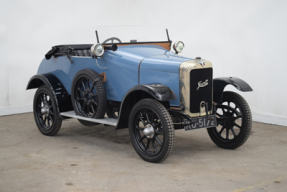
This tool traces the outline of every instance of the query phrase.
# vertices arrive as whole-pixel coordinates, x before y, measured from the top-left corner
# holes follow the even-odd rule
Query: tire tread
[[[48,136],[52,136],[56,135],[59,131],[61,127],[62,123],[62,119],[59,114],[57,108],[56,101],[54,97],[55,96],[49,87],[45,85],[39,87],[35,94],[34,99],[33,105],[34,115],[34,119],[37,126],[40,132],[44,135]],[[42,90],[47,92],[52,100],[52,104],[54,109],[54,117],[55,117],[53,121],[53,125],[52,126],[51,131],[48,132],[41,130],[41,126],[37,119],[36,108],[36,100],[38,95]]]
[[[77,78],[82,75],[87,75],[91,77],[92,77],[93,80],[98,80],[96,83],[98,99],[99,105],[98,103],[98,108],[95,116],[93,117],[99,119],[104,118],[106,110],[107,104],[107,98],[105,88],[103,83],[100,78],[100,77],[94,70],[90,69],[84,69],[80,71],[75,75],[75,76],[72,83],[72,89],[71,93],[72,99],[72,104],[75,111],[77,115],[81,115],[76,109],[76,107],[74,101],[75,100],[74,95],[74,91],[76,83]]]
[[[252,127],[252,114],[249,106],[245,99],[240,95],[237,93],[231,91],[227,91],[222,94],[224,94],[223,97],[232,98],[233,96],[234,100],[238,100],[241,104],[243,108],[245,115],[245,125],[242,125],[243,128],[243,126],[247,127],[243,130],[243,135],[239,135],[243,137],[241,137],[239,138],[229,145],[224,144],[218,140],[216,135],[214,134],[214,130],[212,130],[217,128],[211,128],[207,129],[208,131],[208,133],[213,142],[218,146],[222,148],[229,149],[233,149],[237,148],[241,146],[246,142],[250,135]]]
[[[136,102],[135,106],[134,106],[130,115],[129,126],[130,129],[132,129],[132,125],[131,120],[133,112],[133,111],[136,107],[138,105],[142,103],[145,103],[150,104],[154,106],[159,109],[163,116],[165,121],[167,122],[168,138],[168,148],[164,155],[163,156],[158,158],[155,160],[149,159],[151,160],[145,159],[143,159],[150,162],[159,163],[160,163],[166,159],[170,154],[173,148],[175,140],[175,136],[172,118],[167,110],[164,106],[164,105],[157,101],[153,99],[142,99],[144,100],[140,100],[137,104]],[[139,156],[143,158],[141,154],[138,150],[135,149],[135,150]],[[132,135],[131,133],[130,135]]]

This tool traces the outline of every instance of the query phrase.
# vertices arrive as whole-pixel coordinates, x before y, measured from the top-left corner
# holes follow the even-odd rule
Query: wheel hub
[[[41,113],[44,115],[49,114],[50,110],[49,112],[49,107],[45,105],[45,106],[41,108]]]
[[[89,100],[87,99],[89,99],[89,94],[87,90],[85,90],[84,95],[85,99]]]
[[[235,120],[234,117],[234,113],[232,112],[225,112],[223,118],[220,119],[222,119],[220,123],[219,124],[223,126],[227,126],[231,128],[232,127]]]
[[[87,88],[84,92],[84,99],[88,101],[92,101],[92,100],[93,96],[92,98],[93,93],[89,90]]]
[[[151,124],[147,124],[145,129],[143,131],[144,135],[148,138],[152,138],[154,135],[154,129],[152,125]]]

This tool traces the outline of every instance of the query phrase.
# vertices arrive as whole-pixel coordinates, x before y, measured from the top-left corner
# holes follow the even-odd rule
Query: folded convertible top
[[[79,44],[77,45],[61,45],[53,46],[51,50],[45,55],[45,57],[48,61],[52,56],[58,57],[59,56],[66,56],[70,57],[71,52],[75,50],[85,50],[90,49],[93,44]]]

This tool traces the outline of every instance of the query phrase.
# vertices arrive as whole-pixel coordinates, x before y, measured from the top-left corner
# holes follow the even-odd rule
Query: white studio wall
[[[287,126],[287,105],[285,98],[287,91],[285,87],[287,67],[284,60],[286,54],[287,40],[287,25],[285,20],[287,16],[287,1],[255,0],[246,1],[234,0],[220,0],[216,1],[210,0],[176,1],[168,0],[160,1],[150,0],[146,1],[132,0],[118,1],[114,0],[100,1],[96,0],[86,1],[63,0],[35,1],[37,0],[23,1],[0,0],[0,115],[4,115],[32,111],[32,103],[34,92],[25,90],[28,81],[37,71],[39,65],[45,54],[52,46],[60,44],[85,43],[94,43],[96,39],[94,32],[96,26],[103,25],[164,25],[169,29],[170,37],[173,41],[182,40],[185,44],[185,49],[181,55],[192,57],[200,56],[212,62],[214,67],[214,77],[227,76],[235,76],[243,79],[251,85],[255,92],[241,93],[249,103],[253,114],[253,119],[257,121]],[[232,87],[228,87],[229,90],[237,90]]]

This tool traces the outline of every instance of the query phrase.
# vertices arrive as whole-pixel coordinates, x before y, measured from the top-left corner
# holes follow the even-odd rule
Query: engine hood
[[[140,68],[138,69],[161,71],[171,72],[175,72],[178,73],[179,65],[184,62],[190,60],[191,60],[191,58],[183,57],[163,48],[163,47],[155,45],[129,45],[125,46],[119,46],[117,51],[115,53],[123,58],[126,57],[134,58],[134,60],[139,62]]]
[[[170,101],[170,105],[173,106],[178,106],[180,105],[179,94],[179,69],[181,64],[187,61],[192,60],[192,58],[191,58],[180,56],[170,51],[166,50],[165,51],[164,53],[155,55],[155,54],[146,57],[142,60],[141,61],[139,65],[139,84],[161,84],[165,85],[171,89],[175,94],[176,95],[176,99]]]
[[[186,57],[180,56],[172,52],[168,51],[166,51],[165,54],[155,55],[147,57],[143,59],[140,65],[140,70],[148,70],[165,72],[174,73],[179,73],[179,68],[180,64],[186,61],[191,60],[192,60],[192,58],[188,58]]]

